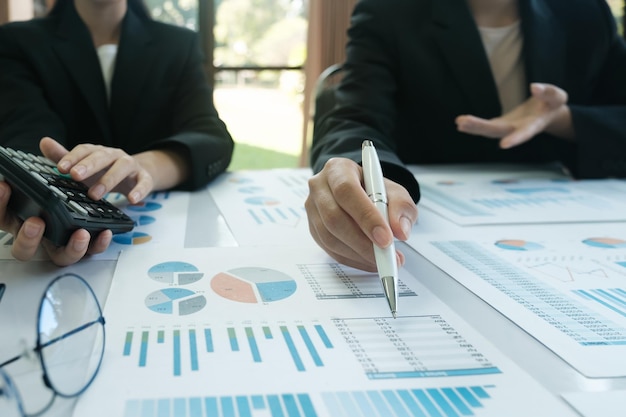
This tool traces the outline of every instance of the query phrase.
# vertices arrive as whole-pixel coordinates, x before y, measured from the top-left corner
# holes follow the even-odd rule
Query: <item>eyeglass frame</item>
[[[23,417],[31,417],[40,415],[49,409],[55,401],[56,397],[69,398],[74,398],[80,396],[91,385],[98,373],[104,356],[104,348],[106,340],[105,321],[100,303],[93,289],[85,279],[76,273],[68,272],[56,277],[48,283],[41,297],[39,304],[37,320],[37,334],[35,347],[31,349],[27,349],[20,354],[0,363],[0,382],[4,381],[7,385],[7,388],[12,389],[18,410]],[[66,394],[58,391],[50,381],[43,355],[41,351],[45,348],[64,339],[90,327],[98,324],[102,325],[102,349],[98,363],[93,372],[93,374],[80,390],[72,394]],[[93,298],[97,307],[98,315],[97,319],[79,326],[47,342],[42,344],[40,328],[41,328],[41,318],[42,308],[46,299],[46,295],[52,286],[59,281],[67,277],[71,277],[77,279],[87,288],[88,292]],[[31,414],[26,414],[24,410],[24,405],[19,392],[9,373],[2,369],[22,358],[30,356],[31,352],[37,354],[43,375],[42,376],[45,387],[52,391],[53,395],[49,402],[40,410]],[[7,287],[3,284],[2,291]],[[0,395],[2,395],[2,390],[0,390]]]

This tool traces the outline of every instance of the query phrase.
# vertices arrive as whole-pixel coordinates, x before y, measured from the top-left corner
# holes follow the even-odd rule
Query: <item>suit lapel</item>
[[[113,128],[115,132],[127,132],[133,120],[136,116],[139,100],[150,99],[143,94],[143,85],[150,75],[152,66],[156,63],[159,51],[146,28],[145,23],[135,16],[129,8],[124,20],[111,88],[111,103]]]
[[[501,111],[497,90],[480,36],[465,0],[432,0],[434,26],[433,30],[435,41],[439,46],[445,61],[454,75],[455,81],[463,92],[471,109],[467,112],[483,117],[494,117],[500,115]]]
[[[73,7],[68,7],[60,20],[53,46],[61,61],[65,66],[70,76],[74,81],[87,104],[95,116],[102,134],[102,138],[76,138],[80,140],[96,140],[106,144],[111,142],[111,136],[107,100],[103,77],[98,58],[89,32]]]
[[[542,1],[535,0],[519,1],[522,24],[522,30],[524,38],[524,55],[528,82],[545,82],[557,85],[564,80],[565,68],[565,35],[557,19],[552,18],[552,13]]]

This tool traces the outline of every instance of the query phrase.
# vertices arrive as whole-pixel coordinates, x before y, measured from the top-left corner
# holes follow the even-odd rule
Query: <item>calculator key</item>
[[[68,205],[74,209],[77,212],[85,216],[86,216],[90,213],[88,211],[79,204],[77,202],[73,201],[69,200],[71,201],[68,201]]]

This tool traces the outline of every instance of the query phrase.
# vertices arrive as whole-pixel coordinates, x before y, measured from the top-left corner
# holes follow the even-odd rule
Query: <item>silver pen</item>
[[[362,160],[363,174],[365,189],[369,197],[388,223],[388,203],[386,189],[384,185],[382,170],[378,156],[372,141],[364,140],[362,146]],[[376,263],[386,299],[387,299],[393,317],[396,319],[398,298],[397,294],[398,274],[395,246],[393,240],[391,245],[383,249],[373,244]]]

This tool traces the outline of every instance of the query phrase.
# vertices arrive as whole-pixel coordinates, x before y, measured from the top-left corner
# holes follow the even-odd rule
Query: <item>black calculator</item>
[[[87,186],[58,171],[55,163],[44,157],[22,151],[0,146],[0,174],[11,187],[12,191],[9,207],[21,220],[34,216],[41,217],[46,223],[44,237],[58,246],[64,246],[74,231],[81,228],[85,229],[93,236],[109,228],[114,234],[127,232],[133,229],[134,221],[122,211],[104,199],[94,200],[87,196]]]

